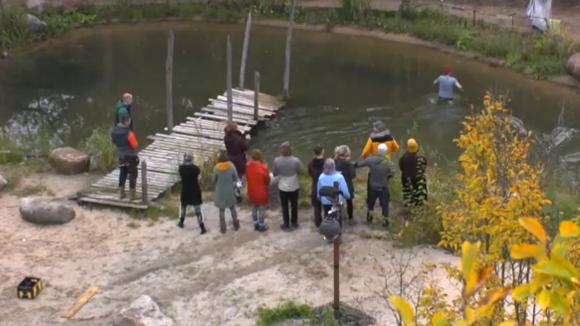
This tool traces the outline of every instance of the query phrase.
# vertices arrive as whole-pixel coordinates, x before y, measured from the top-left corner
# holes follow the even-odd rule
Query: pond
[[[349,144],[356,156],[367,139],[373,119],[382,119],[402,145],[410,134],[414,135],[430,155],[442,160],[454,160],[459,152],[451,141],[461,128],[460,122],[469,111],[469,103],[479,107],[486,89],[508,95],[514,115],[535,133],[542,148],[542,159],[562,165],[565,161],[567,171],[577,171],[580,160],[580,141],[576,128],[580,128],[580,97],[571,90],[543,82],[532,81],[506,69],[496,68],[465,58],[417,46],[362,37],[338,35],[320,32],[296,31],[293,50],[291,81],[292,101],[279,117],[257,132],[252,146],[262,148],[271,159],[281,141],[290,140],[299,156],[307,161],[315,144],[323,143],[329,152],[338,144]],[[151,134],[162,131],[165,125],[165,99],[164,66],[168,30],[175,30],[175,121],[180,122],[207,104],[207,100],[225,90],[225,49],[227,35],[231,34],[233,42],[235,85],[237,80],[244,26],[203,23],[151,23],[147,24],[104,26],[81,30],[0,62],[0,124],[14,141],[37,149],[64,144],[76,145],[96,127],[112,126],[114,104],[124,91],[136,94],[134,119],[136,134],[142,139]],[[246,87],[253,88],[253,70],[261,71],[262,91],[276,95],[281,93],[285,42],[285,29],[253,27],[250,47]],[[450,65],[466,91],[452,104],[436,105],[436,90],[432,83],[446,65]]]

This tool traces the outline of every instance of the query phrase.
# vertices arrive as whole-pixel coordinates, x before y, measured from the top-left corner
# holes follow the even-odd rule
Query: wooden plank
[[[234,104],[237,105],[245,107],[253,107],[253,99],[250,100],[250,99],[238,97],[234,99]],[[259,106],[260,111],[265,111],[275,113],[277,113],[279,109],[273,106],[264,105],[263,103],[260,103]],[[218,95],[216,99],[223,102],[228,99],[226,97],[219,95]],[[213,99],[207,99],[211,101]],[[259,95],[258,98],[260,99]]]
[[[92,287],[88,289],[77,299],[77,300],[73,306],[65,313],[63,317],[66,318],[70,318],[74,316],[94,295],[98,292],[98,288],[96,287]]]
[[[226,123],[222,121],[215,121],[197,117],[188,117],[186,118],[187,122],[193,122],[194,124],[198,124],[210,126],[214,126],[217,129],[219,129],[223,131],[226,125]],[[253,129],[249,126],[245,126],[239,125],[238,128],[241,131],[250,131]]]
[[[82,197],[78,200],[85,203],[97,204],[100,205],[116,207],[125,208],[129,208],[143,210],[147,210],[148,206],[149,205],[137,204],[130,202],[124,202],[113,200],[108,200],[104,198],[95,198],[88,196],[86,197]],[[154,199],[156,198],[150,198],[152,199],[150,200]]]
[[[210,112],[205,112],[201,111],[203,112],[198,112],[194,113],[194,116],[198,117],[202,117],[208,119],[212,119],[218,121],[227,121],[227,117],[219,116],[221,115],[216,115]],[[236,119],[234,116],[234,121],[240,125],[246,125],[253,126],[257,125],[257,122],[253,121],[249,121],[240,119]]]
[[[285,106],[286,102],[283,101],[271,95],[261,92],[259,95],[260,101],[260,105],[270,105],[279,109]],[[253,90],[235,88],[232,90],[234,97],[239,97],[247,99],[253,101],[254,97],[254,93]],[[226,95],[224,91],[224,96]]]
[[[205,107],[202,111],[202,112],[219,116],[226,116],[227,118],[227,113],[226,111],[222,109],[209,107]],[[259,122],[254,120],[248,115],[242,115],[236,112],[233,117],[233,121],[252,121],[255,125]]]
[[[158,133],[153,136],[156,139],[161,139],[164,141],[169,139],[178,138],[185,139],[190,142],[208,144],[212,144],[220,146],[223,144],[223,140],[208,139],[208,138],[197,136],[188,136],[176,134],[171,134],[169,135]],[[155,144],[155,142],[150,145],[150,146]]]
[[[225,136],[223,132],[222,133],[218,133],[205,129],[207,130],[201,130],[193,128],[181,126],[176,126],[178,127],[174,127],[174,133],[182,134],[186,135],[195,136],[205,137],[206,138],[218,140],[223,140],[224,136]]]
[[[234,113],[248,115],[253,118],[254,108],[250,106],[246,106],[238,104],[234,104]],[[213,99],[209,105],[208,106],[208,107],[219,108],[227,108],[227,103],[225,103],[219,100]],[[267,111],[261,110],[258,113],[261,118],[269,118],[275,115],[275,113],[271,111]]]

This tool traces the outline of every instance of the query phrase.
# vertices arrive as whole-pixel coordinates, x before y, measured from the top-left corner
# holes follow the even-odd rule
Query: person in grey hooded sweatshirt
[[[378,153],[374,156],[370,156],[363,160],[355,163],[355,167],[369,167],[369,176],[367,200],[367,222],[372,224],[373,218],[372,214],[377,198],[382,208],[383,223],[385,227],[389,227],[389,208],[390,196],[388,186],[388,181],[393,177],[394,167],[391,161],[386,158],[387,152],[387,145],[381,143],[378,147]]]

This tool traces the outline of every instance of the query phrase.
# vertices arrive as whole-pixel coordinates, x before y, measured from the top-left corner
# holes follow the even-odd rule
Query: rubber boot
[[[373,217],[371,212],[369,211],[367,211],[367,222],[369,225],[372,224],[373,220]]]
[[[220,217],[220,232],[223,234],[225,234],[227,230],[225,219],[225,217]]]
[[[202,234],[202,235],[206,233],[207,233],[207,229],[205,227],[204,223],[201,223],[200,226],[201,231],[200,234]]]
[[[130,189],[129,194],[129,199],[130,201],[134,201],[136,198],[136,190],[134,189]]]
[[[383,217],[383,227],[387,229],[389,228],[389,218],[384,216]]]
[[[121,200],[125,198],[126,196],[125,188],[123,187],[121,188],[120,186],[119,191],[119,199],[121,199]]]

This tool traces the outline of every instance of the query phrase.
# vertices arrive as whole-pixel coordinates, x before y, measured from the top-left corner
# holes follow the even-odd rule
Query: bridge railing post
[[[147,163],[144,159],[141,162],[141,181],[142,203],[146,205],[148,204],[148,191],[147,170]]]
[[[227,69],[226,81],[227,85],[227,116],[228,122],[233,121],[233,105],[232,82],[232,53],[231,38],[229,34],[227,37],[227,47],[226,51]]]
[[[254,74],[254,120],[258,122],[259,116],[259,102],[260,82],[260,74],[257,70]]]

